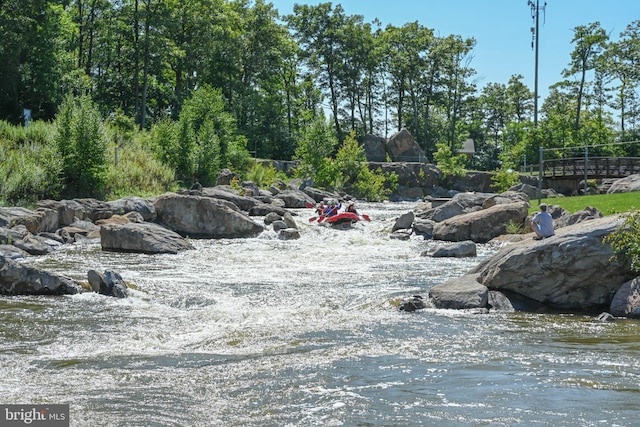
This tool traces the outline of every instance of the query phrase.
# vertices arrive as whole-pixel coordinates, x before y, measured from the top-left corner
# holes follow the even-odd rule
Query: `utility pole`
[[[539,48],[539,17],[541,9],[545,13],[546,5],[545,1],[543,6],[540,7],[539,0],[528,0],[528,4],[531,9],[531,15],[535,25],[531,27],[532,39],[532,49],[535,49],[534,97],[534,130],[537,139],[538,109],[538,70]],[[538,203],[540,206],[541,198],[543,167],[543,149],[542,145],[539,145],[539,167],[538,190]]]
[[[545,1],[543,6],[539,6],[539,0],[532,0],[528,0],[528,4],[531,9],[531,15],[535,25],[531,27],[532,39],[532,47],[535,51],[534,98],[534,126],[537,127],[538,119],[538,80],[539,46],[539,19],[540,11],[546,12],[545,11],[547,3]]]

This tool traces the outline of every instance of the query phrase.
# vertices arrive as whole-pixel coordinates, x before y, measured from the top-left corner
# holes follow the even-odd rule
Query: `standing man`
[[[544,238],[549,237],[554,235],[554,227],[553,220],[551,216],[547,211],[547,204],[540,204],[540,211],[533,218],[531,224],[531,228],[535,233],[534,240],[540,240]]]

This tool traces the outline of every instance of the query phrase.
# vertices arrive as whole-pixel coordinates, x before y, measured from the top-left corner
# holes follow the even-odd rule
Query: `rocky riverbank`
[[[591,313],[606,311],[612,315],[603,317],[640,317],[640,279],[624,264],[612,258],[612,248],[602,240],[625,223],[619,215],[603,217],[596,209],[587,206],[584,210],[571,214],[557,206],[550,205],[548,209],[554,219],[556,231],[554,236],[541,240],[533,240],[533,234],[507,234],[507,225],[520,224],[528,231],[531,220],[526,211],[530,205],[525,192],[510,191],[502,194],[459,193],[449,201],[435,208],[425,204],[399,218],[391,231],[400,238],[407,238],[413,234],[421,234],[428,238],[450,242],[459,242],[458,246],[449,243],[426,255],[433,256],[442,251],[453,256],[476,256],[469,243],[499,243],[503,248],[463,276],[432,287],[427,298],[422,297],[418,302],[428,301],[432,307],[451,309],[496,310],[543,312]],[[401,308],[416,308],[416,299],[407,301]]]
[[[451,279],[432,288],[429,295],[414,301],[413,308],[427,307],[484,310],[510,310],[584,312],[609,311],[614,316],[639,317],[640,313],[638,278],[624,265],[611,261],[612,249],[601,240],[623,224],[618,216],[604,217],[596,210],[588,207],[572,215],[556,206],[549,206],[557,229],[556,236],[540,241],[534,241],[531,234],[508,234],[511,228],[528,229],[530,223],[528,187],[524,185],[501,194],[468,192],[458,193],[442,204],[426,200],[412,211],[400,216],[390,231],[390,238],[405,239],[415,236],[442,241],[442,246],[423,256],[475,256],[476,243],[499,242],[503,247],[493,257],[484,261],[463,277]],[[269,227],[283,240],[299,238],[294,209],[341,196],[312,188],[273,188],[269,191],[261,190],[246,182],[241,192],[222,184],[212,188],[197,187],[148,199],[133,197],[107,202],[94,199],[42,200],[34,210],[22,208],[0,208],[0,293],[8,295],[25,294],[70,294],[89,291],[126,298],[126,285],[116,272],[89,271],[86,282],[80,283],[28,267],[28,256],[53,252],[60,246],[88,240],[99,241],[103,251],[169,254],[192,249],[191,239],[245,238],[257,236]]]

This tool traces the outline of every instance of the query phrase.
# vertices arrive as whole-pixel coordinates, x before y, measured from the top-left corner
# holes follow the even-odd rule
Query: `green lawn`
[[[640,192],[632,192],[628,193],[623,193],[568,197],[554,198],[546,198],[541,200],[542,203],[559,206],[572,213],[582,210],[588,206],[596,208],[606,216],[618,213],[622,213],[636,210],[640,210]],[[532,208],[529,209],[529,213],[535,212],[539,209],[537,199],[531,199]]]

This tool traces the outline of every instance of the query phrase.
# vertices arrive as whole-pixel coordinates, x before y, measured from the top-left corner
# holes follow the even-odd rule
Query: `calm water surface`
[[[435,243],[418,239],[401,242],[387,238],[393,218],[412,209],[413,204],[362,204],[359,209],[374,219],[343,232],[308,222],[311,210],[298,210],[302,239],[281,242],[269,231],[254,239],[193,241],[196,250],[174,255],[105,254],[96,243],[68,247],[50,256],[30,258],[28,262],[82,281],[89,269],[114,269],[136,287],[125,301],[93,294],[59,297],[0,297],[0,403],[69,403],[72,426],[398,426],[421,425],[456,426],[638,426],[640,415],[640,322],[598,323],[587,317],[502,313],[480,315],[457,311],[427,309],[414,313],[397,312],[398,300],[416,294],[426,295],[431,286],[461,275],[497,248],[480,244],[478,259],[421,258],[420,254]]]

